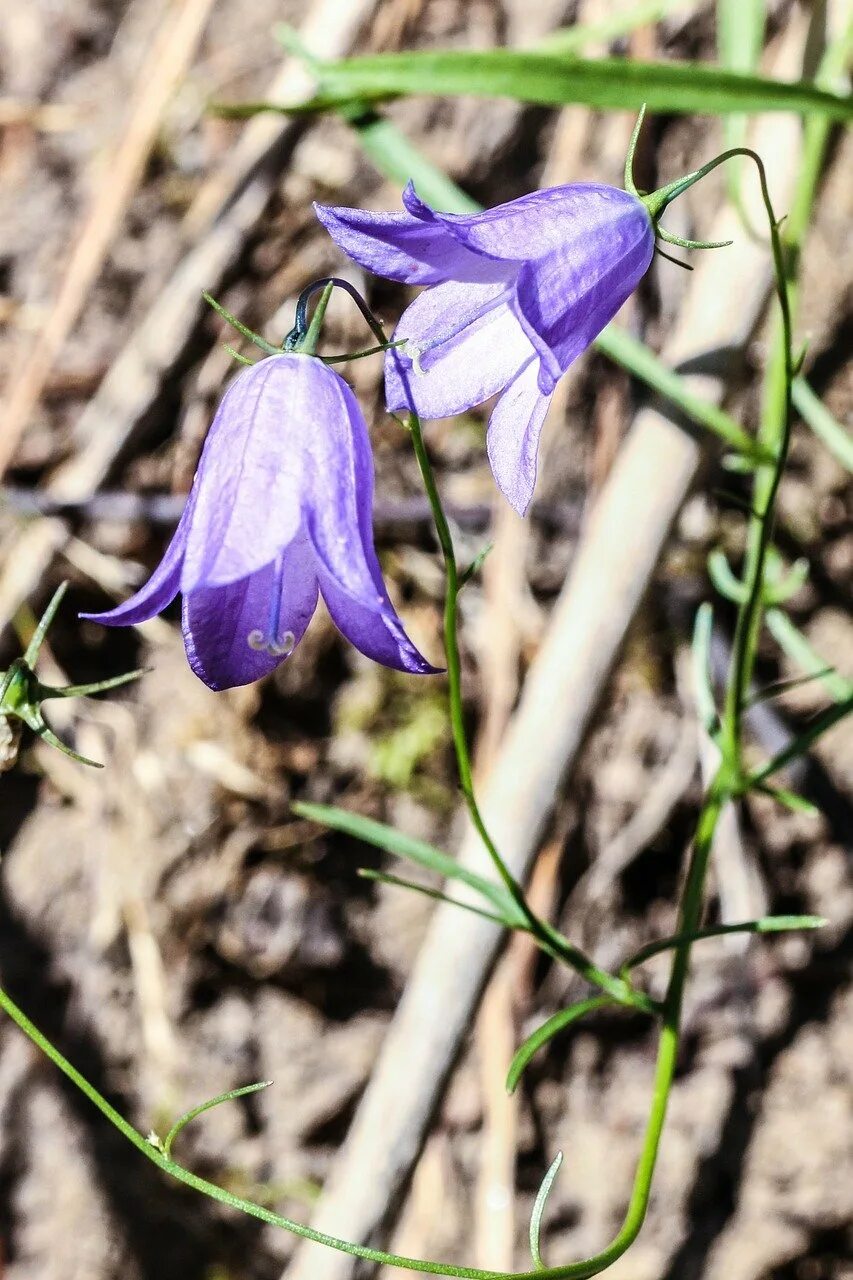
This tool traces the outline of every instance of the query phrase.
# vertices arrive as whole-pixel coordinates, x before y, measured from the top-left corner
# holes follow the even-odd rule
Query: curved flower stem
[[[607,993],[620,1003],[652,1012],[655,1005],[622,979],[602,970],[549,923],[539,918],[529,905],[522,887],[503,859],[485,823],[476,798],[470,754],[465,725],[461,678],[461,665],[458,637],[458,600],[460,589],[460,576],[451,534],[417,415],[411,413],[407,422],[432,513],[445,567],[446,583],[444,618],[444,642],[447,664],[450,721],[461,789],[473,825],[505,886],[527,921],[531,931],[543,947],[564,961],[589,982]]]
[[[561,959],[593,985],[597,986],[620,1004],[653,1013],[658,1009],[655,1002],[623,979],[599,968],[556,929],[534,913],[527,902],[523,889],[504,861],[485,824],[476,799],[470,755],[465,727],[461,682],[461,665],[457,632],[459,592],[462,586],[449,526],[440,497],[418,417],[412,411],[408,424],[432,513],[445,566],[446,582],[444,625],[444,639],[448,670],[450,719],[461,789],[473,824],[502,881],[529,925],[531,932],[545,951]],[[307,307],[311,296],[320,289],[327,291],[334,286],[342,287],[355,301],[381,348],[391,347],[383,327],[356,289],[342,278],[330,277],[312,282],[298,298],[295,325],[285,344],[289,349],[299,344],[307,328]]]

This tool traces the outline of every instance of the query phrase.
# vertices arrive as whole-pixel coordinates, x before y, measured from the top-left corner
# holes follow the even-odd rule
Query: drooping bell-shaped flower
[[[226,392],[212,423],[183,515],[165,556],[146,585],[125,603],[105,614],[85,615],[107,625],[133,625],[155,616],[182,592],[182,626],[191,669],[210,687],[217,690],[248,683],[270,673],[296,647],[314,613],[320,592],[337,628],[365,655],[389,667],[422,675],[435,670],[412,645],[389,599],[375,553],[372,530],[373,465],[366,424],[354,394],[338,374],[310,354],[282,353],[266,358],[241,373]]]
[[[420,200],[410,182],[403,194],[405,212],[387,214],[316,205],[317,216],[341,248],[353,259],[377,275],[427,287],[402,316],[393,338],[407,342],[386,354],[386,397],[390,410],[414,409],[423,419],[453,416],[502,393],[490,417],[487,440],[488,454],[497,483],[517,511],[526,511],[535,483],[539,436],[551,394],[561,375],[614,316],[648,269],[656,240],[652,219],[638,195],[605,185],[582,183],[538,191],[481,213],[461,215],[436,212]]]

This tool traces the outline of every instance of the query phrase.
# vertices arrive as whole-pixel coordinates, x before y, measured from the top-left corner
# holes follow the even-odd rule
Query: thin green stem
[[[784,251],[768,188],[765,169],[761,158],[749,148],[732,148],[691,174],[657,193],[660,212],[673,199],[700,178],[731,158],[741,156],[751,159],[757,167],[762,197],[769,221],[773,262],[780,308],[784,351],[783,362],[785,394],[779,417],[763,431],[758,443],[773,456],[773,462],[757,467],[747,562],[744,575],[745,601],[738,614],[727,691],[721,745],[728,769],[736,776],[741,772],[740,747],[742,716],[762,619],[766,558],[772,535],[774,506],[789,447],[791,427],[791,386],[793,382],[792,329]]]
[[[465,723],[458,635],[458,602],[461,583],[451,532],[443,507],[418,417],[411,412],[408,423],[416,456],[433,516],[437,537],[444,561],[446,582],[444,617],[444,642],[447,664],[449,715],[461,789],[471,821],[504,885],[529,924],[531,933],[588,981],[597,986],[620,1003],[649,1010],[649,1001],[622,980],[601,969],[547,922],[539,918],[530,908],[522,887],[502,857],[484,821],[476,797]]]

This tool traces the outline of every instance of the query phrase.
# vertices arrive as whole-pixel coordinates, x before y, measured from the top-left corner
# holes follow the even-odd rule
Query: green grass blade
[[[843,702],[839,702],[813,718],[804,730],[780,753],[745,780],[744,791],[760,786],[768,778],[808,752],[826,733],[853,711],[853,691]]]
[[[721,409],[691,392],[681,377],[661,362],[648,347],[619,326],[612,324],[606,327],[595,341],[595,346],[607,356],[677,407],[692,421],[710,431],[739,452],[756,461],[764,459],[764,453],[756,442],[740,425],[737,421]]]
[[[713,607],[708,601],[699,606],[694,623],[691,647],[691,661],[693,684],[693,690],[699,722],[710,737],[714,736],[719,726],[719,720],[713,688],[710,653],[713,628]]]
[[[763,43],[766,17],[764,0],[717,0],[717,39],[718,55],[721,66],[729,71],[752,73],[758,66]],[[727,116],[723,124],[726,149],[746,146],[748,118],[743,113]],[[726,178],[730,197],[745,222],[741,196],[741,185],[745,163],[743,159],[737,159],[726,166]]]
[[[535,1269],[544,1271],[545,1267],[541,1254],[540,1242],[541,1224],[549,1195],[562,1163],[563,1159],[563,1152],[558,1152],[546,1173],[536,1197],[532,1212],[529,1230],[529,1240],[531,1256]]]
[[[445,212],[469,213],[478,211],[479,207],[476,202],[462,192],[451,179],[435,166],[431,165],[396,127],[374,111],[343,112],[357,129],[363,149],[379,170],[402,186],[412,179],[421,195],[435,207]],[[422,195],[427,186],[430,193],[428,197]]]
[[[853,112],[851,96],[820,88],[808,81],[782,82],[753,74],[723,70],[712,65],[671,62],[652,63],[618,58],[586,59],[533,51],[495,49],[486,51],[421,51],[374,55],[321,64],[319,95],[296,110],[308,112],[408,95],[502,97],[547,106],[578,104],[600,109],[637,110],[645,103],[650,111],[720,115],[779,110],[821,114],[831,119],[849,120]]]
[[[517,927],[512,919],[456,899],[447,894],[403,877],[369,868],[359,868],[358,875],[364,879],[411,891],[434,900],[457,907],[504,927],[513,928]]]
[[[512,923],[513,927],[527,927],[527,922],[503,886],[496,884],[460,865],[456,860],[428,843],[406,835],[387,825],[337,807],[303,802],[296,802],[291,807],[294,813],[331,829],[353,837],[437,873],[445,878],[457,880],[478,892],[495,907],[501,918]]]
[[[194,1107],[182,1115],[175,1123],[160,1147],[164,1155],[169,1158],[171,1154],[171,1147],[180,1132],[197,1117],[222,1104],[267,1089],[273,1082],[268,1080],[236,1088],[220,1094]]]
[[[625,962],[620,971],[625,974],[657,955],[681,945],[723,936],[747,933],[765,933],[820,929],[828,923],[825,918],[813,915],[777,915],[754,920],[714,926],[689,934],[675,935],[657,940],[643,947]]]
[[[853,472],[853,433],[836,420],[826,408],[807,382],[802,378],[796,378],[793,384],[792,395],[794,405],[803,419],[820,440],[849,471]]]
[[[848,680],[824,660],[786,613],[779,609],[770,609],[766,616],[768,630],[786,655],[801,668],[805,675],[820,680],[833,700],[838,703],[844,702],[853,692],[853,681]]]
[[[509,1067],[506,1082],[507,1093],[513,1094],[522,1074],[532,1058],[541,1048],[563,1030],[588,1013],[613,1004],[613,1000],[607,996],[598,996],[584,1000],[558,1012],[544,1023],[525,1040],[516,1052]]]
[[[597,22],[576,24],[572,26],[558,29],[541,40],[537,47],[542,52],[567,54],[579,52],[591,43],[603,44],[628,34],[643,26],[651,26],[670,14],[676,12],[684,13],[695,7],[688,4],[683,0],[643,0],[633,8],[610,14]]]

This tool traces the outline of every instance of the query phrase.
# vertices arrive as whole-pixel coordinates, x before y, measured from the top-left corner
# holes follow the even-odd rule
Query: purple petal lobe
[[[488,262],[469,250],[437,220],[421,221],[407,213],[383,213],[314,204],[317,217],[341,249],[352,259],[375,274],[406,283],[428,285],[450,278],[472,280],[488,278],[493,269]]]
[[[188,533],[196,501],[196,490],[192,489],[174,534],[164,554],[163,558],[146,584],[126,601],[110,611],[99,613],[81,613],[80,617],[92,620],[108,626],[133,625],[149,620],[164,610],[172,601],[179,591],[181,570]]]
[[[435,671],[409,640],[387,594],[374,546],[372,524],[373,496],[373,461],[366,425],[352,390],[330,369],[325,370],[335,381],[340,399],[337,413],[326,418],[326,430],[316,435],[312,446],[306,516],[320,580],[320,590],[338,630],[367,656],[392,668],[426,675]]]
[[[349,387],[330,367],[322,366],[327,386],[324,391],[326,409],[322,416],[323,429],[316,431],[310,442],[303,503],[308,532],[319,562],[341,590],[370,608],[380,608],[384,598],[384,588],[372,541],[373,465],[367,429],[359,404]]]
[[[268,674],[288,656],[302,637],[316,608],[318,588],[313,552],[305,539],[301,537],[288,546],[276,562],[235,583],[213,588],[200,588],[184,597],[182,623],[187,656],[192,670],[210,689],[221,690],[249,683]],[[268,637],[272,644],[266,648],[261,647],[260,637]]]
[[[633,219],[641,215],[648,222],[648,216],[640,202],[627,192],[602,184],[583,183],[555,187],[533,192],[509,202],[475,214],[465,215],[434,213],[418,201],[423,217],[429,214],[471,252],[520,263],[540,258],[560,247],[572,245],[580,252],[589,240],[624,217]],[[404,202],[413,214],[416,206],[404,196]]]
[[[548,395],[561,375],[613,317],[644,275],[651,261],[654,245],[654,232],[645,210],[638,205],[638,213],[601,227],[581,245],[573,244],[556,249],[543,258],[525,264],[519,274],[515,304],[520,321],[541,358],[539,386]]]
[[[510,384],[498,401],[490,418],[487,435],[487,452],[496,482],[513,507],[522,515],[526,513],[534,491],[540,433],[551,398],[542,394],[538,383],[539,361],[534,358]]]
[[[419,296],[403,314],[394,338],[407,337],[412,346],[386,353],[386,402],[392,411],[414,410],[424,418],[447,417],[478,405],[503,388],[535,351],[517,317],[507,304],[508,290],[502,282],[475,286],[454,282],[434,287]],[[420,352],[416,367],[409,352]]]
[[[181,588],[186,595],[204,586],[219,586],[245,578],[275,560],[277,554],[297,535],[302,519],[300,506],[307,441],[318,429],[329,407],[322,363],[305,355],[283,354],[267,358],[240,374],[223,398],[207,437],[195,481],[198,497],[186,547]]]
[[[436,674],[440,669],[432,666],[419,652],[408,638],[398,616],[386,597],[381,606],[371,608],[359,602],[341,588],[334,578],[321,570],[321,593],[336,627],[364,655],[388,667],[414,674]]]

